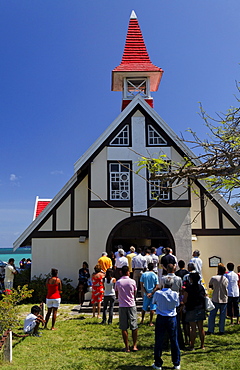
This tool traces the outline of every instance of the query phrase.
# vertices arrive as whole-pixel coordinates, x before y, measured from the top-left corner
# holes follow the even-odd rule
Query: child
[[[27,316],[24,322],[24,333],[27,334],[35,336],[40,336],[38,332],[39,325],[40,323],[44,324],[45,322],[44,318],[39,314],[41,310],[39,306],[36,305],[31,308],[31,313],[27,315]]]

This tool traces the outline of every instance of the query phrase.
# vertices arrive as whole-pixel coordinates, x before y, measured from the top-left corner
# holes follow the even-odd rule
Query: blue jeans
[[[171,344],[171,349],[172,361],[174,366],[178,366],[180,363],[180,351],[177,338],[178,334],[177,329],[177,320],[176,316],[172,317],[167,316],[163,316],[158,314],[157,317],[155,329],[155,337],[154,358],[154,362],[156,366],[161,367],[163,363],[161,358],[162,354],[162,350],[164,338],[165,333],[167,332],[169,336]]]
[[[220,310],[219,323],[219,332],[224,332],[226,315],[227,303],[221,303],[213,302],[213,303],[215,307],[210,313],[208,321],[208,331],[212,333],[214,333],[215,323],[216,313],[217,315],[218,310]]]
[[[106,321],[107,309],[109,303],[109,315],[108,324],[110,324],[112,323],[113,315],[113,311],[115,299],[115,296],[104,296],[103,305],[103,316],[102,320],[105,324]]]

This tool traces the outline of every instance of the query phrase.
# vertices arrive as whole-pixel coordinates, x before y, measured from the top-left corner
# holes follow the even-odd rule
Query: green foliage
[[[5,290],[5,294],[2,295],[0,302],[0,336],[6,330],[11,329],[11,330],[15,328],[15,327],[19,325],[18,312],[18,305],[19,303],[27,298],[31,297],[33,291],[28,289],[27,285],[22,286],[24,287],[19,287],[16,289],[9,290]]]

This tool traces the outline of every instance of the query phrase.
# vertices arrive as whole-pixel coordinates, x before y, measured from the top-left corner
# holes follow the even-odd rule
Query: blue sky
[[[164,73],[158,92],[154,93],[154,108],[177,134],[184,133],[189,126],[204,138],[206,130],[198,114],[200,101],[208,113],[223,112],[236,103],[234,96],[237,92],[235,82],[239,77],[240,50],[239,46],[240,28],[240,0],[123,0],[119,1],[111,0],[58,0],[0,0],[0,125],[1,129],[0,142],[0,247],[10,247],[14,241],[32,221],[35,197],[53,198],[73,174],[73,164],[120,113],[121,92],[111,92],[111,72],[121,61],[129,19],[132,9],[136,12],[149,54],[152,62],[163,69]]]

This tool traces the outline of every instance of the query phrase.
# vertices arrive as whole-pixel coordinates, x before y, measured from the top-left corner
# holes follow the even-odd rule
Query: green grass
[[[149,370],[153,361],[154,329],[148,326],[148,315],[146,315],[145,324],[139,327],[138,343],[139,351],[135,353],[122,353],[123,344],[120,331],[118,328],[118,320],[114,319],[113,325],[99,325],[99,320],[93,319],[86,315],[73,315],[71,311],[74,305],[62,305],[59,311],[56,324],[58,330],[54,331],[47,330],[43,330],[41,338],[33,337],[19,338],[13,339],[13,363],[0,363],[1,370],[10,369],[18,370],[33,369],[63,370],[67,369],[80,370],[106,370],[110,369],[123,370]],[[205,346],[205,350],[198,349],[193,352],[181,352],[181,370],[201,370],[205,369],[218,370],[231,370],[240,368],[239,362],[240,350],[239,342],[240,326],[230,326],[227,319],[226,331],[226,335],[222,336],[215,335],[206,337]],[[164,363],[163,370],[172,368],[170,352],[163,352],[163,359]],[[29,311],[31,306],[24,304],[21,308],[21,316],[22,320]],[[200,341],[197,338],[196,347],[197,349]],[[21,333],[21,330],[15,332]]]

